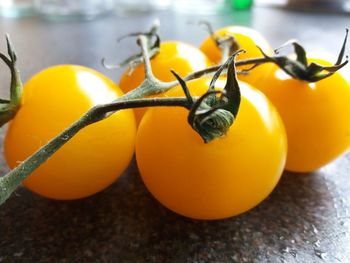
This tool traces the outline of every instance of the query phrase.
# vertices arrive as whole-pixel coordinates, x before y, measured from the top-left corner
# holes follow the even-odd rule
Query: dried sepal
[[[235,60],[236,55],[242,51],[239,51],[230,57],[215,73],[211,81],[207,92],[196,100],[194,100],[190,93],[185,81],[173,71],[172,72],[177,79],[183,89],[184,92],[189,103],[189,109],[188,122],[191,126],[203,139],[206,143],[211,141],[226,134],[228,130],[233,123],[238,111],[241,99],[239,85],[236,77]],[[215,83],[225,68],[228,68],[227,75],[227,81],[223,90],[215,90]]]
[[[339,52],[337,60],[334,65],[330,66],[326,66],[318,64],[314,62],[308,63],[307,54],[304,48],[295,40],[291,40],[287,42],[275,51],[278,55],[279,50],[287,46],[292,45],[294,50],[295,55],[295,59],[285,56],[276,56],[272,57],[267,55],[260,47],[258,47],[263,56],[270,62],[274,63],[289,75],[294,78],[310,82],[316,82],[328,77],[332,75],[348,63],[348,58],[347,56],[343,62],[348,35],[348,29],[346,29],[346,33],[340,52]]]

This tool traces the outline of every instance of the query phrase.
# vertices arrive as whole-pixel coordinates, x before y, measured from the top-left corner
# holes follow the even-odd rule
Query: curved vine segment
[[[228,130],[233,123],[238,112],[241,99],[241,96],[238,82],[236,77],[235,60],[236,55],[242,51],[238,51],[231,56],[216,72],[211,81],[208,91],[202,96],[198,100],[194,101],[189,91],[185,81],[174,72],[172,71],[175,77],[176,77],[183,89],[190,106],[189,110],[188,121],[192,128],[201,136],[206,144],[216,138],[220,137],[226,134]],[[215,82],[220,76],[222,72],[227,66],[228,68],[227,81],[224,90],[220,91],[215,91]]]
[[[266,59],[274,63],[278,66],[288,74],[294,78],[302,80],[309,82],[316,82],[328,77],[332,75],[348,63],[348,58],[343,62],[344,57],[346,44],[348,36],[348,29],[346,29],[346,34],[340,51],[336,63],[332,66],[324,66],[313,62],[308,64],[306,52],[304,48],[298,43],[294,40],[289,41],[276,50],[275,49],[275,53],[278,54],[279,50],[289,45],[293,46],[296,57],[296,60],[286,56],[277,56],[271,57],[264,53],[260,47],[258,47],[261,52]]]
[[[7,49],[8,56],[0,52],[0,58],[9,68],[11,73],[10,96],[10,100],[0,99],[0,127],[12,119],[16,114],[20,106],[20,103],[22,91],[22,83],[20,77],[19,71],[17,69],[16,65],[17,57],[15,51],[8,35],[6,35]]]

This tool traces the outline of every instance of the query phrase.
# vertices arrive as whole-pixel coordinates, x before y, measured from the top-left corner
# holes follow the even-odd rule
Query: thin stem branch
[[[121,97],[112,103],[95,106],[79,119],[61,133],[54,138],[15,168],[3,177],[0,177],[0,205],[4,203],[27,176],[28,176],[37,168],[54,154],[58,150],[83,128],[91,124],[106,118],[108,113],[117,111],[122,109],[131,108],[153,106],[178,106],[188,108],[189,104],[187,98],[152,98],[129,100],[127,98]]]
[[[231,45],[226,42],[227,43],[223,43],[220,47],[221,51],[221,64],[224,64],[230,56],[231,54],[230,55],[231,49]]]
[[[4,61],[5,64],[9,67],[11,67],[11,62],[4,54],[0,53],[0,59]]]
[[[145,79],[151,80],[155,80],[155,78],[153,74],[150,62],[150,59],[147,47],[147,39],[145,36],[141,35],[140,35],[138,39],[138,40],[140,44],[143,60],[144,66],[145,75]]]
[[[204,76],[210,76],[214,74],[222,65],[216,65],[218,66],[214,66],[203,69],[190,74],[183,78],[184,81],[189,81],[200,78]],[[268,59],[264,57],[260,58],[256,58],[237,61],[235,63],[236,67],[244,66],[253,64],[258,65],[266,63],[270,63],[272,62]],[[165,89],[167,90],[179,84],[178,81],[174,81],[165,83],[164,88]],[[222,74],[226,74],[227,72],[227,64],[224,71],[223,69]]]

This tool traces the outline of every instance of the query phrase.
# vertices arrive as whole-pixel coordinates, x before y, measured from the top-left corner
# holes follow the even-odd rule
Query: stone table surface
[[[254,209],[240,216],[220,221],[195,221],[177,215],[164,208],[147,192],[140,178],[134,160],[121,179],[104,191],[87,199],[65,202],[48,200],[21,188],[0,209],[0,262],[345,262],[350,262],[350,182],[349,177],[350,155],[346,155],[313,174],[295,174],[285,173],[277,187],[267,200]],[[346,27],[350,21],[348,17],[334,14],[302,13],[273,9],[255,8],[250,12],[234,12],[230,14],[205,17],[172,13],[168,11],[128,16],[110,15],[91,22],[76,22],[52,23],[33,18],[17,20],[0,18],[0,37],[6,32],[10,33],[19,55],[19,64],[24,81],[40,70],[53,64],[72,63],[93,67],[117,81],[121,71],[108,71],[100,66],[100,57],[107,57],[111,61],[119,61],[136,50],[135,46],[127,42],[116,45],[116,38],[127,33],[146,29],[156,17],[160,17],[161,25],[160,34],[164,40],[177,39],[198,45],[207,34],[194,23],[202,19],[207,19],[217,28],[225,25],[238,24],[250,26],[262,32],[275,48],[292,37],[301,40],[309,51],[335,54],[341,43]],[[7,96],[8,72],[0,65],[1,96]],[[6,164],[1,160],[1,172],[7,171]],[[0,50],[5,51],[5,40],[0,41]]]

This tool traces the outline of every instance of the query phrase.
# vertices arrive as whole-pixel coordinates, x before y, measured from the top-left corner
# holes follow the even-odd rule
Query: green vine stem
[[[152,72],[148,50],[147,36],[142,35],[138,37],[138,42],[141,47],[142,54],[145,67],[145,80],[140,86],[121,97],[111,103],[95,106],[79,119],[61,133],[55,137],[45,145],[7,174],[0,178],[0,205],[4,203],[11,195],[21,183],[24,179],[49,158],[83,128],[91,124],[107,118],[111,114],[119,110],[127,108],[158,106],[179,106],[189,109],[196,100],[195,98],[190,99],[186,98],[143,98],[156,93],[164,92],[172,87],[178,85],[178,82],[167,83],[161,82],[155,78]],[[234,65],[234,60],[232,64]]]
[[[138,99],[130,100],[121,97],[120,99],[108,104],[96,106],[90,110],[78,120],[60,134],[54,138],[36,152],[7,174],[0,178],[0,205],[4,203],[27,176],[28,176],[37,168],[49,158],[83,128],[91,124],[101,120],[107,117],[107,113],[114,112],[122,109],[139,107],[156,106],[180,106],[188,108],[188,102],[186,98],[162,98]]]
[[[212,74],[219,71],[224,74],[227,74],[227,68],[230,74],[224,92],[219,92],[222,96],[213,100],[212,95],[216,95],[216,91],[210,90],[200,98],[192,98],[183,86],[186,98],[145,98],[145,97],[166,91],[179,84],[179,80],[170,82],[162,82],[155,78],[152,72],[150,63],[149,46],[149,39],[144,33],[138,37],[138,43],[141,48],[142,59],[145,65],[145,80],[139,87],[133,90],[111,103],[95,106],[78,120],[54,138],[15,168],[5,175],[0,178],[0,205],[6,201],[21,183],[24,179],[49,158],[83,128],[91,124],[107,118],[111,114],[119,110],[128,108],[158,106],[177,106],[184,107],[190,110],[189,120],[200,120],[195,125],[205,125],[202,127],[196,127],[197,132],[203,130],[213,133],[218,132],[214,136],[220,136],[225,133],[225,129],[220,129],[219,132],[208,129],[208,124],[203,119],[212,122],[214,115],[222,119],[217,119],[215,126],[219,123],[227,128],[227,124],[231,125],[238,110],[238,103],[235,107],[234,112],[227,113],[228,105],[226,101],[239,101],[238,92],[235,99],[232,92],[237,92],[238,85],[234,77],[235,73],[234,66],[253,65],[259,65],[263,63],[274,63],[278,66],[282,67],[293,63],[280,56],[270,57],[267,56],[235,62],[232,58],[235,54],[230,58],[230,62],[223,65],[211,67],[191,74],[181,79],[181,83]],[[0,100],[1,110],[6,104],[12,107],[12,115],[8,115],[7,121],[14,117],[19,105],[22,87],[18,71],[16,68],[16,56],[8,36],[7,39],[7,46],[9,58],[0,53],[0,57],[9,67],[11,71],[11,96],[10,101]],[[344,53],[346,38],[345,39],[335,67],[319,67],[312,64],[310,71],[310,66],[305,65],[302,69],[319,76],[321,69],[327,71],[328,76],[332,74],[337,70],[345,65],[347,61],[341,63]],[[207,111],[205,116],[201,119],[196,116],[196,110],[190,107],[203,107],[202,102],[204,103]],[[7,111],[0,112],[0,116],[6,115]],[[193,128],[195,123],[191,123]],[[208,137],[208,141],[213,138]],[[214,77],[217,78],[218,74]]]

